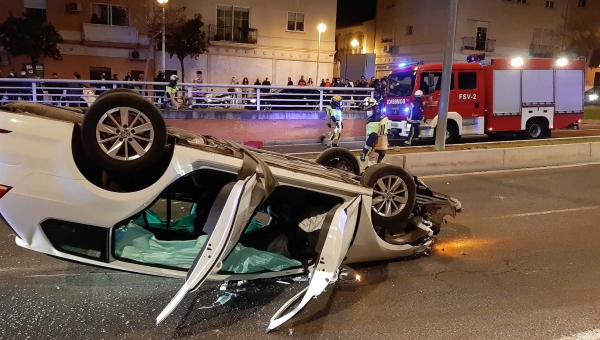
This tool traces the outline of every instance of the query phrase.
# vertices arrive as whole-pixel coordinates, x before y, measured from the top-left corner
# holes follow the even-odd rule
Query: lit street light
[[[359,45],[359,43],[357,39],[353,39],[350,44],[352,44],[350,45],[354,48],[352,49],[357,49]]]
[[[163,13],[162,21],[163,25],[162,32],[162,70],[166,72],[166,61],[165,40],[165,24],[166,26],[165,19],[165,8],[168,1],[169,0],[157,0],[158,3],[162,5],[162,15]]]
[[[321,34],[326,31],[326,27],[327,28],[325,24],[322,23],[317,26],[318,33],[319,31],[318,40],[318,46],[317,65],[317,73],[316,82],[318,82],[319,74],[320,55],[321,41]]]

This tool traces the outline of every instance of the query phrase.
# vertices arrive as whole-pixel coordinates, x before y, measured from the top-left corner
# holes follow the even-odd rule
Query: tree
[[[156,0],[149,0],[145,3],[148,10],[146,10],[144,20],[148,29],[149,44],[148,49],[148,57],[146,61],[144,76],[144,80],[147,80],[151,58],[149,57],[159,42],[161,42],[162,37],[163,19],[163,11],[161,6],[156,6],[155,4]],[[186,7],[182,7],[177,9],[172,9],[165,6],[165,31],[167,35],[172,33],[176,29],[182,26],[186,22],[185,17],[185,13]]]
[[[584,56],[586,59],[586,67],[593,68],[600,66],[600,24],[596,21],[572,20],[567,26],[562,28],[564,35],[565,46],[567,50],[580,56]]]
[[[56,29],[49,23],[38,21],[28,16],[24,12],[23,17],[15,18],[11,12],[9,17],[4,23],[0,24],[0,44],[11,56],[19,56],[24,55],[29,57],[34,70],[41,57],[46,57],[58,60],[62,59],[61,54],[58,48],[57,44],[62,43],[63,39]]]
[[[184,60],[187,56],[197,59],[199,55],[208,51],[208,42],[206,38],[206,33],[201,30],[204,25],[201,14],[196,14],[193,18],[188,20],[181,26],[172,31],[166,38],[166,52],[172,57],[174,54],[180,62],[182,75],[182,82],[184,82],[185,69],[184,68]]]

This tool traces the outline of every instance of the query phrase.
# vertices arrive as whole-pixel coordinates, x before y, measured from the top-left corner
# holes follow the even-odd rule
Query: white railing
[[[344,109],[357,109],[359,103],[363,101],[365,97],[373,96],[373,88],[338,87],[274,86],[234,85],[182,83],[178,85],[179,89],[176,95],[177,106],[181,109],[203,109],[214,108],[227,109],[232,108],[250,110],[324,110],[334,95],[342,96]],[[71,80],[53,79],[0,78],[0,102],[17,101],[26,101],[64,106],[89,107],[100,94],[110,89],[120,87],[129,88],[139,93],[145,98],[161,108],[174,108],[164,95],[167,83],[151,82]]]

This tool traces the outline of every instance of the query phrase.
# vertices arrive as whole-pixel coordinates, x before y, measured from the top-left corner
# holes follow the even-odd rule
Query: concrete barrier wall
[[[306,140],[316,142],[320,136],[327,131],[325,112],[313,111],[240,111],[228,110],[183,111],[163,111],[163,115],[168,126],[178,127],[199,134],[234,140],[238,142],[251,141],[285,141]],[[365,137],[366,117],[364,112],[346,111],[343,114],[344,119],[342,135],[343,140],[349,138]]]
[[[600,142],[583,143],[541,146],[475,150],[454,151],[432,152],[390,155],[386,157],[385,162],[403,167],[416,175],[431,175],[514,169],[529,168],[593,162],[600,162]]]

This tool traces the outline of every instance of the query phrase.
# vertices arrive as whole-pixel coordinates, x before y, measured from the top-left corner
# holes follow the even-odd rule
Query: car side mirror
[[[434,91],[435,93],[435,76],[434,74],[430,74],[428,76],[429,92],[431,95]]]

